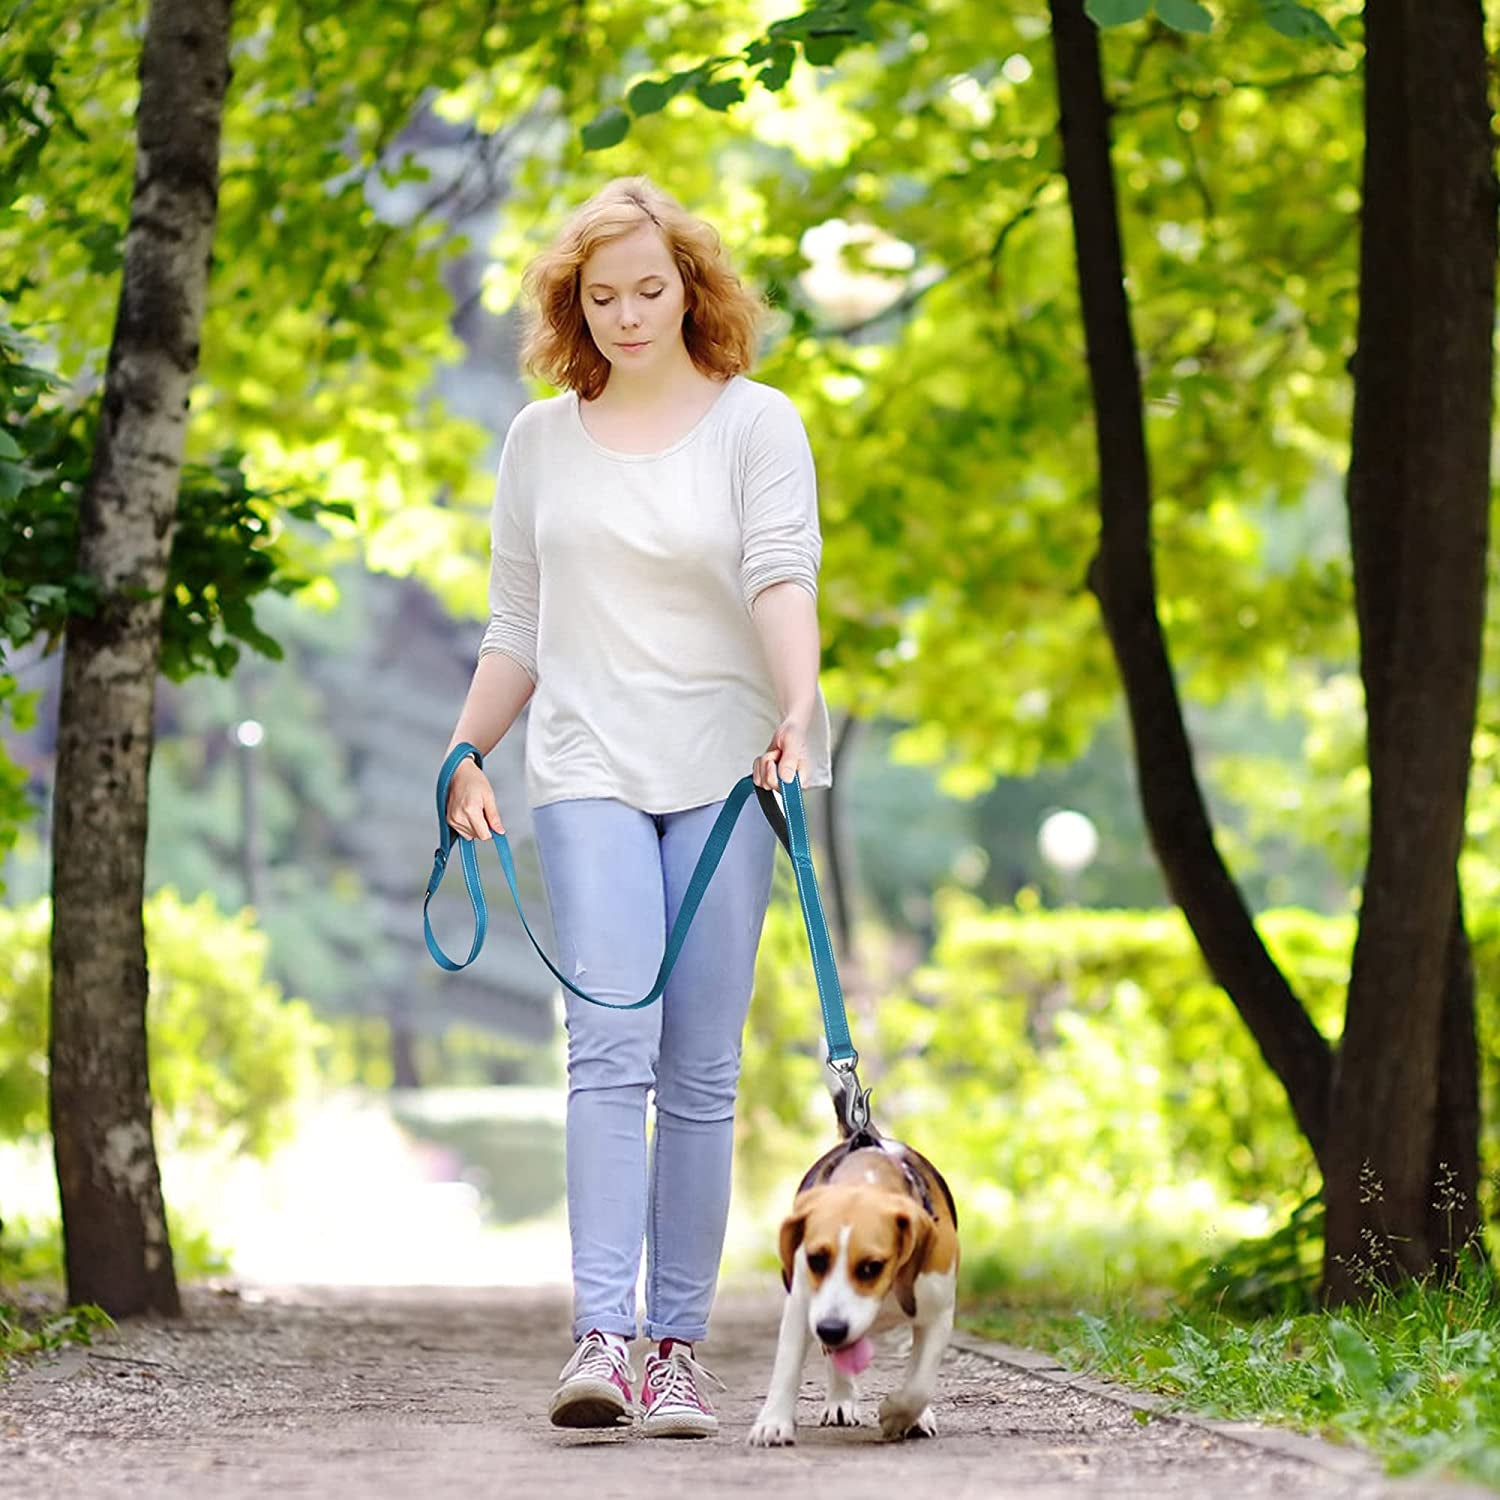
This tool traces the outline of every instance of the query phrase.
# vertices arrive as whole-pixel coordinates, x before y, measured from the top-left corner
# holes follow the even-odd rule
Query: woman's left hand
[[[752,778],[756,786],[769,790],[776,790],[778,774],[782,780],[789,781],[801,770],[806,754],[807,727],[804,721],[794,716],[788,716],[778,727],[766,751],[755,760],[752,770]]]

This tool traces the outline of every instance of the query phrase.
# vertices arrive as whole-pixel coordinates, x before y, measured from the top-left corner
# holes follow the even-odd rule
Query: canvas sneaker
[[[591,1330],[580,1342],[560,1373],[558,1387],[551,1400],[548,1416],[554,1425],[571,1428],[609,1427],[632,1420],[635,1409],[632,1401],[630,1365],[625,1351],[609,1342],[597,1331]]]
[[[725,1390],[725,1384],[695,1360],[688,1346],[667,1341],[667,1353],[650,1355],[646,1360],[642,1380],[642,1404],[644,1411],[640,1432],[646,1437],[705,1437],[717,1435],[718,1420],[703,1390],[704,1382],[710,1382]]]

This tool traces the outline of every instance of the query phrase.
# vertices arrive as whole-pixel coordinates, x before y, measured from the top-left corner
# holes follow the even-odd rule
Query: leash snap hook
[[[835,1061],[830,1059],[830,1065],[839,1077],[841,1084],[838,1106],[840,1115],[849,1135],[854,1136],[867,1129],[870,1121],[869,1089],[861,1087],[857,1071],[857,1053],[846,1059]]]

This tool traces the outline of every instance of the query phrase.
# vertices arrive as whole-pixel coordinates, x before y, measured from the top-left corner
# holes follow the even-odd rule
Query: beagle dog
[[[768,1395],[747,1440],[754,1446],[781,1446],[795,1443],[796,1404],[807,1347],[816,1339],[827,1355],[827,1400],[821,1416],[822,1425],[858,1426],[856,1378],[874,1357],[869,1337],[907,1320],[912,1326],[912,1345],[902,1384],[881,1403],[878,1417],[885,1438],[932,1436],[936,1431],[931,1405],[938,1369],[953,1327],[958,1254],[956,1209],[946,1182],[930,1162],[909,1147],[883,1138],[869,1125],[820,1158],[803,1179],[779,1234],[783,1279],[788,1291]]]

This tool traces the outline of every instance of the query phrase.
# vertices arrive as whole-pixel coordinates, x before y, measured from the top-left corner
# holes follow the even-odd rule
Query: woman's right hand
[[[490,838],[492,829],[495,833],[505,833],[491,785],[487,776],[471,757],[466,757],[454,771],[449,784],[446,811],[447,823],[461,836],[483,840]]]

